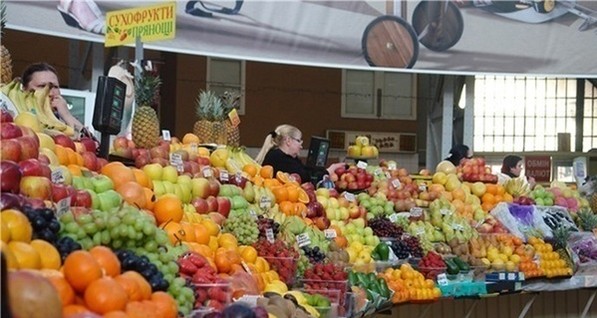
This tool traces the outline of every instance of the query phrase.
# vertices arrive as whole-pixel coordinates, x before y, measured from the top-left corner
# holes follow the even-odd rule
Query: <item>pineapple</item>
[[[132,127],[132,137],[133,141],[137,147],[149,149],[157,145],[159,141],[160,132],[159,130],[160,126],[156,112],[153,107],[155,104],[156,95],[161,84],[161,79],[150,71],[146,71],[137,77],[135,85],[135,97],[137,107],[133,116]]]
[[[232,121],[227,118],[224,118],[225,123],[227,138],[227,145],[234,146],[240,146],[240,134],[239,127],[232,124]],[[225,92],[223,96],[221,97],[224,103],[224,108],[225,108],[224,112],[226,116],[231,111],[235,108],[237,108],[238,104],[240,100],[240,95],[237,93],[233,93]]]
[[[214,119],[213,112],[214,105],[222,102],[213,92],[209,91],[201,91],[198,97],[197,101],[196,112],[198,119],[194,125],[193,133],[199,137],[200,143],[210,143],[214,142],[212,136],[212,128],[213,124],[212,123]]]
[[[587,209],[583,209],[577,213],[579,225],[582,231],[591,231],[596,228],[597,228],[597,215]]]
[[[222,103],[220,98],[218,97],[219,103],[214,103],[213,108],[213,112],[214,120],[212,123],[212,134],[213,142],[217,144],[227,144],[227,134],[225,122],[226,122],[226,115],[224,112],[224,106]]]
[[[597,213],[597,191],[594,191],[591,195],[589,199],[589,202],[591,210],[593,213]]]
[[[0,52],[1,70],[0,82],[5,84],[12,81],[12,60],[9,51],[4,45],[0,45]],[[6,16],[6,7],[5,0],[1,0],[0,3],[0,33],[3,37],[5,28]]]

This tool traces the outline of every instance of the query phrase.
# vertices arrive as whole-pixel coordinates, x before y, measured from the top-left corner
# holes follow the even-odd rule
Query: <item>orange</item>
[[[255,262],[257,258],[258,254],[255,248],[251,246],[245,246],[241,251],[240,255],[242,259],[246,262],[251,264]]]
[[[84,299],[87,307],[95,313],[102,314],[113,311],[124,310],[128,302],[128,295],[122,286],[112,277],[103,277],[92,282],[86,289],[84,295]]]
[[[271,187],[272,192],[276,198],[276,203],[278,203],[278,204],[283,201],[287,201],[288,199],[288,191],[286,187],[284,186],[276,186],[272,188]]]
[[[69,164],[68,163],[67,168],[72,175],[75,176],[81,176],[83,175],[83,171],[81,167],[75,164]]]
[[[54,275],[46,278],[50,281],[57,291],[62,303],[63,307],[70,304],[73,304],[75,300],[75,295],[74,291],[70,285],[65,278],[61,276]]]
[[[263,165],[259,171],[259,174],[262,178],[267,179],[272,179],[274,176],[274,170],[272,166],[270,165],[265,165],[264,167]]]
[[[251,180],[254,184],[256,186],[262,186],[264,182],[264,179],[259,175],[255,175]]]
[[[67,280],[76,292],[83,292],[94,281],[102,277],[102,269],[99,263],[95,259],[91,253],[83,250],[77,250],[68,255],[64,262],[63,269],[66,280]]]
[[[113,181],[115,190],[119,188],[119,187],[127,182],[136,182],[135,175],[131,168],[124,166],[120,167],[115,167],[109,170],[105,175],[109,177]]]
[[[233,234],[229,233],[222,233],[218,238],[218,245],[219,247],[230,248],[237,248],[238,246],[238,242],[236,238]]]
[[[219,234],[220,230],[220,226],[212,220],[207,218],[203,220],[201,224],[202,225],[207,228],[206,229],[210,236],[216,236]]]
[[[126,202],[140,209],[145,208],[146,204],[146,194],[141,185],[135,181],[128,181],[120,185],[115,189],[122,197]]]
[[[148,299],[151,297],[151,293],[152,291],[151,286],[147,280],[140,274],[138,272],[132,271],[126,271],[128,272],[124,272],[121,276],[126,276],[135,280],[137,283],[140,289],[141,298],[144,299]]]
[[[182,139],[182,143],[186,145],[189,144],[193,143],[198,144],[200,143],[199,137],[196,135],[192,133],[188,133],[184,135]]]
[[[143,190],[145,195],[145,209],[150,210],[148,211],[153,211],[156,200],[156,198],[154,193],[150,188],[144,187],[143,186]]]
[[[88,251],[98,263],[102,269],[105,275],[113,277],[120,275],[121,270],[121,266],[120,262],[118,258],[110,248],[103,246],[95,246]]]
[[[457,188],[452,191],[452,194],[453,200],[459,200],[464,202],[466,198],[466,194],[464,190],[461,188]]]
[[[304,203],[300,202],[296,202],[294,205],[294,211],[293,209],[294,215],[300,216],[302,216],[306,215],[307,211],[307,207]]]
[[[65,148],[65,149],[67,153],[68,160],[68,164],[71,164],[78,165],[77,162],[78,162],[77,157],[77,153],[73,150],[70,148]]]
[[[491,204],[495,203],[495,196],[492,194],[488,192],[487,192],[481,197],[481,201],[484,203],[491,203]]]
[[[143,170],[136,168],[132,168],[133,173],[135,177],[135,181],[140,185],[143,187],[151,189],[153,188],[153,183],[152,181],[146,174]]]
[[[64,307],[63,308],[63,317],[66,318],[76,316],[80,317],[82,315],[80,314],[90,313],[90,310],[85,307],[85,306],[78,304],[70,304]]]
[[[277,173],[276,171],[276,179],[277,179],[283,184],[289,183],[291,181],[290,179],[290,175],[287,173],[282,171],[278,171]]]
[[[157,308],[155,304],[151,301],[146,300],[144,301],[137,301],[129,302],[126,306],[126,313],[129,318],[152,318],[157,317],[156,312]]]
[[[299,198],[299,191],[300,187],[292,184],[288,184],[284,187],[286,187],[288,195],[288,201],[295,202],[297,202]]]
[[[492,203],[487,202],[483,202],[481,205],[482,210],[487,212],[491,210],[494,206],[494,204]]]
[[[169,221],[159,226],[163,229],[163,230],[167,232],[170,242],[174,245],[178,245],[182,240],[183,242],[183,235],[184,231],[182,226],[180,223],[173,221]]]
[[[128,318],[129,316],[123,311],[113,311],[108,313],[107,313],[103,315],[103,318]]]
[[[53,245],[46,241],[38,239],[31,241],[30,245],[37,251],[40,256],[41,264],[41,268],[46,269],[53,269],[58,270],[61,265],[61,257],[57,249]]]
[[[0,212],[0,217],[10,232],[10,241],[17,241],[30,242],[31,240],[33,230],[31,225],[27,217],[21,212],[17,210],[13,209],[8,209]]]
[[[60,145],[56,145],[55,150],[56,151],[54,151],[58,159],[58,163],[61,165],[65,165],[65,166],[69,164],[68,152],[67,152],[66,148]]]
[[[158,291],[153,293],[151,297],[151,301],[156,305],[157,309],[156,313],[159,317],[166,318],[176,318],[178,315],[177,304],[175,300],[167,293],[162,291]]]
[[[84,166],[84,160],[81,154],[76,152],[75,153],[75,161],[74,163],[79,166]]]
[[[294,214],[294,203],[293,203],[289,201],[283,201],[279,203],[279,210],[284,214],[289,216]]]
[[[100,173],[105,175],[113,173],[113,170],[116,169],[120,168],[125,167],[123,163],[118,161],[112,161],[105,165],[100,169]]]
[[[258,172],[258,167],[253,164],[245,164],[242,169],[242,171],[243,171],[249,175],[252,178],[256,176]]]
[[[305,204],[309,203],[310,200],[308,195],[306,191],[303,189],[304,188],[298,187],[299,194],[298,199],[298,201]]]
[[[207,244],[209,243],[210,233],[209,234],[208,229],[205,225],[201,224],[196,223],[192,224],[191,224],[194,231],[194,235],[195,239],[194,241],[200,244]]]
[[[28,243],[17,241],[12,241],[8,243],[8,248],[15,258],[17,264],[20,269],[41,269],[41,258],[37,250]]]
[[[493,195],[497,194],[498,189],[498,185],[494,184],[486,184],[486,193],[488,193]]]
[[[500,195],[504,195],[506,193],[505,188],[501,185],[497,185],[497,189],[496,194]]]
[[[196,242],[195,229],[190,223],[186,222],[180,222],[183,231],[181,233],[181,238],[183,241],[192,242]]]
[[[503,199],[504,201],[509,203],[513,202],[513,197],[512,195],[508,193],[504,193],[503,195]]]
[[[114,279],[124,290],[127,293],[129,301],[138,301],[143,299],[141,288],[138,283],[136,279],[130,276],[123,275],[119,275],[114,277]]]
[[[263,182],[263,186],[271,189],[271,188],[279,186],[283,186],[282,185],[277,179],[273,179],[269,178],[271,179],[264,179]]]
[[[180,222],[183,216],[183,210],[182,201],[178,197],[171,195],[164,195],[159,198],[154,205],[153,213],[154,213],[157,223],[160,224],[169,221]]]

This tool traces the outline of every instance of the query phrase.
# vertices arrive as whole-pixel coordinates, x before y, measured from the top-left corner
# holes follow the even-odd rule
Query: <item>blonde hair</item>
[[[274,147],[281,145],[283,140],[288,137],[295,138],[294,136],[298,135],[302,135],[301,131],[297,128],[291,125],[283,124],[284,125],[279,125],[276,129],[268,134],[265,139],[262,147],[255,160],[260,164],[262,164],[265,157],[269,150],[270,150]]]

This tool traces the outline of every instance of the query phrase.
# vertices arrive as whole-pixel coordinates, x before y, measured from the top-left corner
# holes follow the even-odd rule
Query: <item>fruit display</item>
[[[360,159],[370,159],[377,158],[379,154],[378,148],[370,143],[369,137],[365,136],[357,136],[355,139],[354,144],[349,145],[347,149],[347,156],[351,158]]]
[[[485,159],[481,158],[466,158],[461,160],[460,165],[456,167],[456,171],[463,181],[476,182],[478,181],[490,183],[497,183],[498,179],[497,176],[491,173],[491,168],[486,165]]]
[[[45,301],[58,304],[57,316],[80,314],[139,316],[158,311],[161,317],[220,315],[226,312],[245,312],[260,317],[314,317],[363,316],[397,303],[436,301],[442,297],[484,294],[485,280],[504,274],[522,274],[528,279],[568,279],[576,269],[595,265],[595,242],[589,234],[597,227],[597,217],[586,199],[560,183],[528,189],[517,181],[497,186],[486,173],[484,161],[476,157],[456,168],[449,162],[440,163],[435,172],[423,171],[414,176],[395,162],[383,161],[378,165],[348,165],[330,175],[331,187],[301,181],[300,177],[257,164],[241,147],[222,146],[212,149],[199,147],[200,137],[192,133],[166,140],[149,136],[154,125],[143,112],[138,115],[135,133],[144,132],[133,141],[119,136],[112,142],[113,153],[136,159],[132,162],[107,161],[95,156],[95,145],[84,139],[74,140],[56,130],[49,131],[47,118],[40,124],[39,115],[23,112],[15,117],[1,116],[0,215],[1,248],[9,270],[9,280],[15,280],[15,300],[31,291],[22,286],[31,282],[59,293],[43,296]],[[202,121],[225,108],[213,95],[201,94]],[[209,126],[212,134],[223,135],[224,129],[197,122],[203,138]],[[362,157],[367,146],[366,138],[358,137]],[[148,106],[153,95],[146,89],[145,93]],[[250,298],[251,307],[239,305]]]

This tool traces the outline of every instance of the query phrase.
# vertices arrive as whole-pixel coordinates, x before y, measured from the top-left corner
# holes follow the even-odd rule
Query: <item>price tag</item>
[[[220,170],[220,181],[224,182],[228,182],[229,180],[229,174],[227,170]]]
[[[400,189],[401,187],[401,182],[397,179],[393,179],[391,182],[392,186],[396,189]]]
[[[397,168],[396,163],[394,162],[389,162],[388,165],[388,169],[391,170],[396,170]]]
[[[449,209],[440,209],[440,214],[444,215],[448,215],[452,213],[453,212]]]
[[[233,127],[237,127],[240,123],[240,119],[237,111],[236,108],[233,108],[228,114],[228,116],[233,126]]]
[[[171,135],[169,130],[162,130],[162,136],[165,141],[170,141],[171,139]]]
[[[355,202],[356,200],[356,198],[354,194],[349,192],[345,192],[347,191],[343,192],[343,197],[347,199],[350,202]]]
[[[325,229],[324,232],[325,237],[328,239],[333,239],[338,236],[335,229]]]
[[[410,216],[412,216],[414,218],[418,218],[422,216],[423,214],[423,209],[419,207],[412,207],[409,212],[410,212]]]
[[[250,216],[254,218],[255,219],[259,218],[257,216],[257,215],[256,211],[252,208],[251,207],[248,211]]]
[[[388,218],[390,221],[394,223],[397,222],[398,218],[398,214],[397,213],[393,213],[389,215]]]
[[[363,161],[360,161],[360,159],[357,163],[357,167],[362,169],[366,169],[368,165],[367,162]]]
[[[69,196],[57,202],[56,211],[56,217],[59,218],[70,210],[71,198],[70,196]]]
[[[252,308],[257,306],[257,300],[262,297],[261,296],[251,295],[243,295],[243,296],[239,298],[234,300],[234,302],[241,302],[247,305]]]
[[[427,184],[425,183],[421,183],[423,184],[419,184],[418,189],[419,187],[419,191],[424,192],[428,191],[427,190]]]
[[[507,279],[510,280],[516,280],[516,273],[509,272],[508,274],[507,272]]]
[[[442,274],[437,275],[437,284],[441,286],[445,286],[448,285],[449,281],[448,282],[447,275],[444,273],[440,273]]]
[[[54,183],[59,184],[64,183],[65,180],[64,175],[62,169],[58,168],[60,169],[53,170],[51,173],[51,182]]]
[[[259,203],[259,207],[264,210],[268,209],[271,207],[272,199],[266,196],[262,196],[260,199]]]
[[[505,280],[506,278],[506,277],[505,273],[499,273],[498,276],[498,280]]]
[[[309,233],[302,233],[298,235],[296,235],[296,240],[299,247],[307,246],[307,245],[311,244],[310,238],[308,234]]]
[[[425,233],[425,229],[423,228],[418,228],[415,233],[416,236],[420,236],[419,237],[424,235]]]
[[[267,228],[265,231],[266,238],[270,243],[274,243],[275,239],[273,230],[271,228]]]
[[[387,179],[390,179],[391,178],[391,174],[387,171],[385,171],[385,175]]]
[[[524,281],[525,279],[524,271],[523,273],[522,271],[518,273],[519,277],[519,280]]]
[[[247,273],[252,274],[250,269],[246,263],[245,261],[241,261],[241,264],[243,268]]]
[[[205,166],[202,170],[202,173],[205,178],[209,178],[213,176],[213,172],[209,166]]]
[[[191,143],[190,145],[190,149],[192,153],[197,153],[198,149],[198,147],[197,143]]]
[[[381,168],[379,168],[379,167],[375,169],[373,173],[374,173],[374,176],[379,178],[379,177],[383,176],[383,172]]]
[[[453,229],[456,230],[462,231],[464,230],[464,226],[461,224],[457,223],[453,223],[452,226]]]

